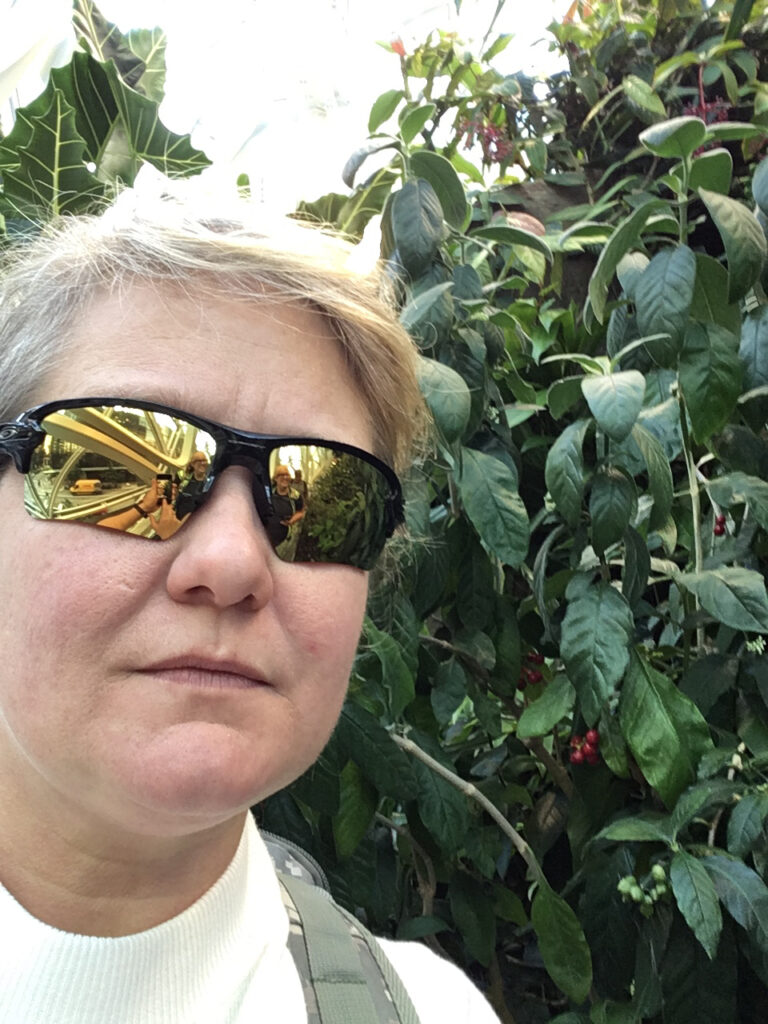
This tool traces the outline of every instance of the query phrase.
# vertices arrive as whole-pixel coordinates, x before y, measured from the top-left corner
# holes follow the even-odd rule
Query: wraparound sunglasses
[[[219,474],[234,464],[252,471],[254,504],[274,551],[283,561],[344,564],[367,570],[373,567],[387,539],[404,517],[400,482],[392,469],[370,453],[342,442],[303,437],[265,435],[243,431],[164,405],[125,398],[101,397],[72,399],[39,405],[0,427],[0,454],[8,455],[25,478],[25,506],[29,514],[38,519],[106,526],[146,539],[158,539],[162,516],[164,539],[176,532],[206,501]]]

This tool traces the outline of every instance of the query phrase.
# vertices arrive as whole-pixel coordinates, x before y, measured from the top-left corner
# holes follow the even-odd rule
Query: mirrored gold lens
[[[172,507],[178,524],[200,504],[217,444],[212,435],[187,421],[164,412],[154,412],[126,405],[62,409],[48,414],[40,424],[47,435],[34,452],[25,481],[25,506],[35,518],[82,522],[116,528],[140,536],[157,537],[155,525],[162,515],[173,526],[166,504]],[[147,513],[146,517],[136,510],[137,505]],[[201,457],[193,464],[193,456]]]

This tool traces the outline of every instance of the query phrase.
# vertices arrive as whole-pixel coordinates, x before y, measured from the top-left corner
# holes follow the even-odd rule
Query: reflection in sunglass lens
[[[286,561],[343,563],[366,569],[372,568],[387,538],[387,483],[380,470],[353,454],[321,445],[287,445],[273,450],[270,457],[271,513],[265,524],[271,541],[279,557]]]
[[[212,435],[183,419],[163,412],[155,412],[131,406],[115,406],[64,408],[48,414],[41,423],[46,436],[32,455],[30,469],[25,478],[25,506],[34,518],[97,523],[102,523],[138,505],[156,515],[162,502],[174,503],[177,516],[181,498],[194,475],[190,466],[193,455],[204,453],[209,464],[217,445]],[[143,516],[123,529],[128,532],[147,537],[156,536],[149,518]],[[199,505],[200,485],[195,496]]]

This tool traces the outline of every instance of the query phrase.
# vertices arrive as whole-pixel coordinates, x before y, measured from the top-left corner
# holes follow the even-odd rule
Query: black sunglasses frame
[[[401,484],[393,469],[371,453],[344,442],[300,435],[278,435],[249,432],[225,425],[168,405],[121,396],[70,398],[44,403],[20,414],[15,420],[0,425],[0,454],[11,458],[17,470],[24,475],[29,472],[32,454],[47,434],[40,424],[46,416],[59,410],[78,408],[119,406],[168,415],[182,420],[210,434],[216,443],[216,452],[210,467],[211,490],[218,475],[231,466],[244,466],[252,471],[260,487],[254,487],[254,498],[259,515],[264,518],[263,502],[270,491],[269,466],[270,454],[275,448],[292,445],[321,446],[354,456],[374,468],[384,477],[388,488],[385,496],[386,510],[386,537],[391,536],[397,526],[405,520]]]

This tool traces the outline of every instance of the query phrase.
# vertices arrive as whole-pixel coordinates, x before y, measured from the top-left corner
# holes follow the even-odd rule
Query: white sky
[[[232,182],[241,171],[250,174],[254,194],[279,211],[291,209],[299,198],[313,199],[330,190],[346,191],[339,174],[349,154],[365,141],[369,108],[380,92],[400,86],[399,59],[376,44],[400,36],[408,49],[423,40],[432,28],[456,31],[469,42],[483,38],[496,8],[496,0],[464,0],[458,17],[452,0],[283,0],[278,4],[264,0],[220,0],[202,7],[185,0],[100,0],[100,10],[121,28],[162,26],[168,36],[166,97],[160,113],[165,125],[177,132],[192,131],[193,139],[215,161],[215,174]],[[56,64],[67,60],[71,0],[0,0],[0,90],[0,104],[4,104],[3,73],[31,49],[27,75],[15,83],[21,103],[33,98],[43,85],[34,71],[59,44]],[[570,0],[507,0],[492,33],[513,32],[515,40],[494,63],[503,71],[545,72],[557,66],[543,39],[547,23],[564,15]]]

